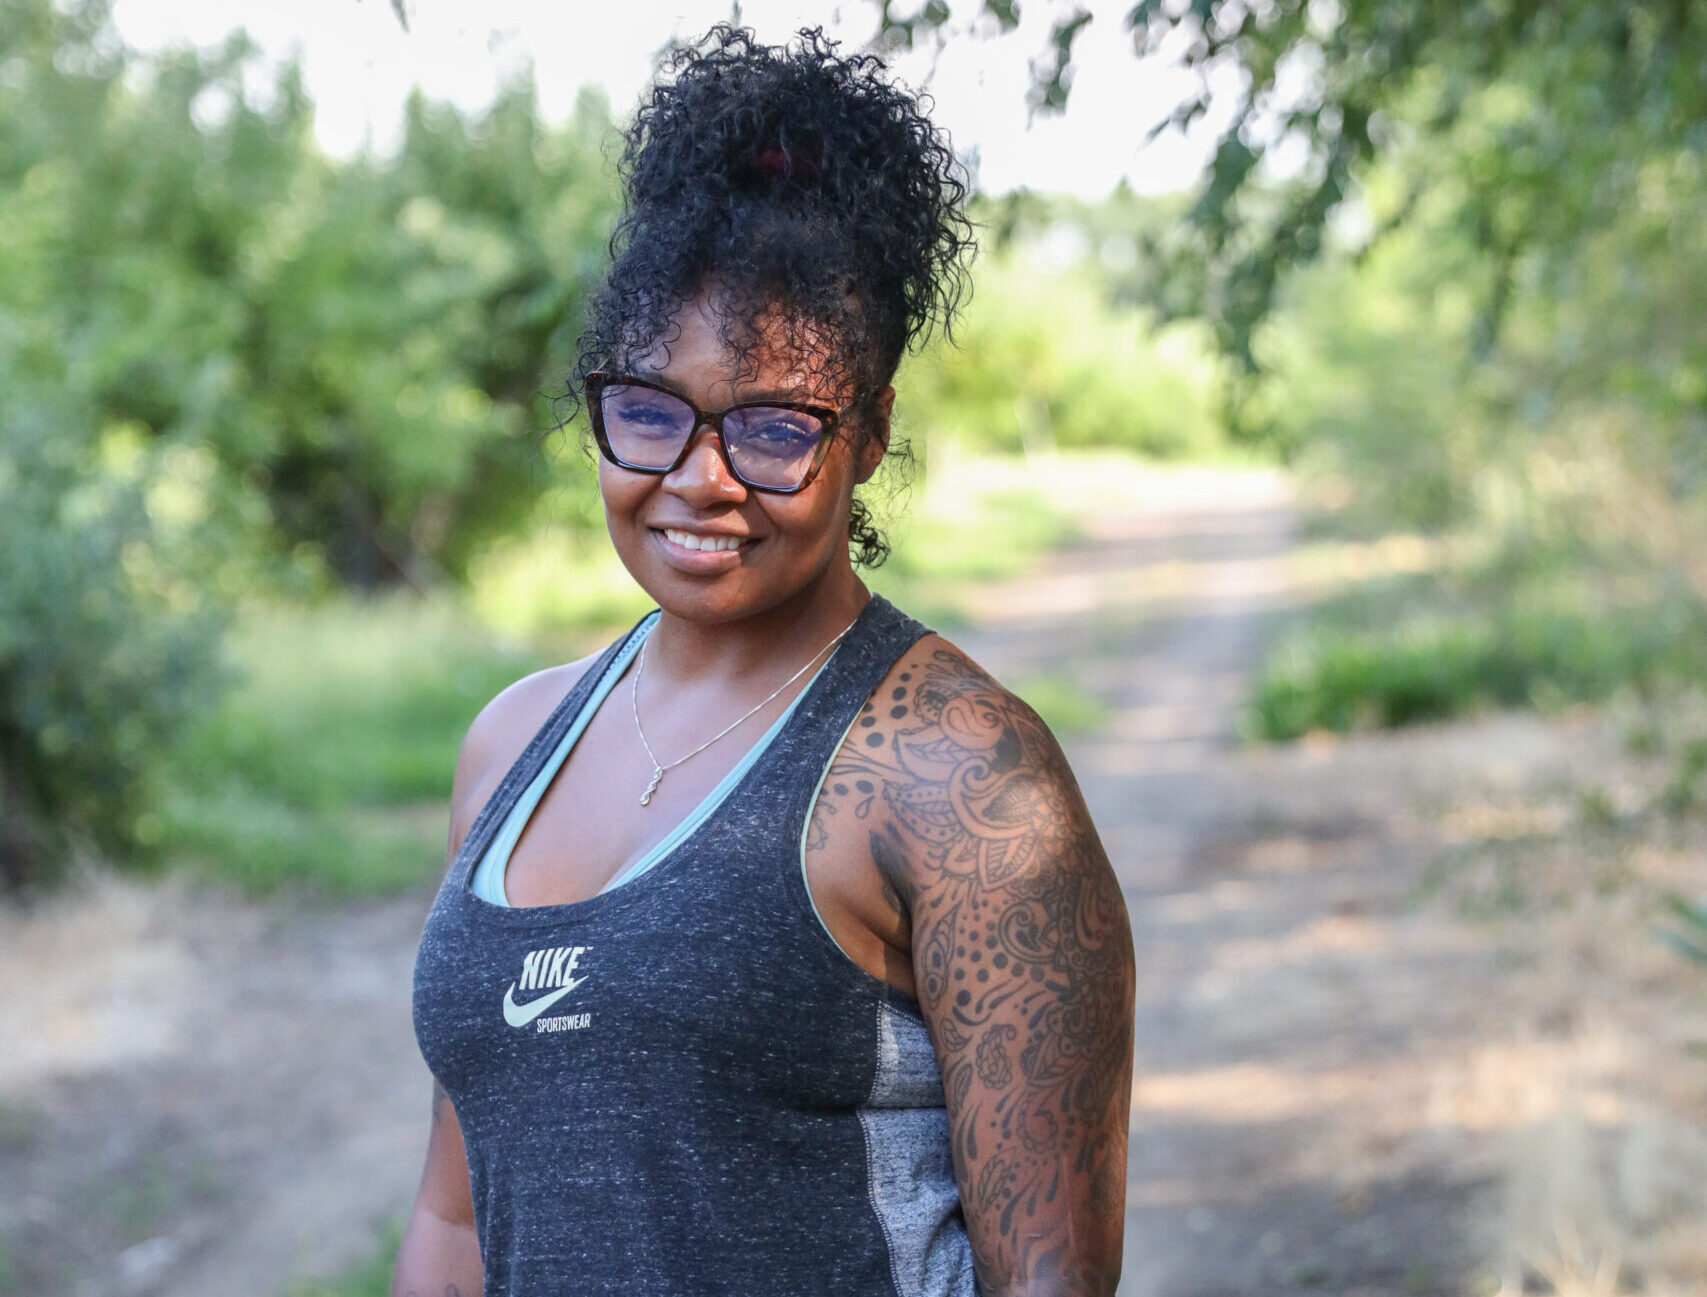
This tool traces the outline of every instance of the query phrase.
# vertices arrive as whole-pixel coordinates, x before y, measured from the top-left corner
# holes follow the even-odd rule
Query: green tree
[[[104,364],[103,303],[93,304],[77,328],[63,308],[65,299],[86,290],[80,253],[97,214],[68,200],[83,162],[56,154],[61,131],[68,143],[93,127],[99,104],[118,75],[118,62],[96,46],[94,15],[6,1],[0,14],[0,225],[0,453],[0,805],[0,881],[15,884],[40,877],[78,843],[114,850],[134,846],[145,796],[149,758],[215,685],[210,627],[195,590],[160,561],[185,539],[183,501],[164,489],[165,463],[90,399],[89,374]],[[63,72],[46,86],[30,75],[32,62],[67,49]]]
[[[78,342],[63,380],[87,397],[99,423],[122,422],[149,438],[209,447],[224,471],[211,504],[282,552],[312,552],[341,580],[368,587],[459,572],[474,546],[509,525],[547,484],[548,372],[565,366],[582,299],[601,262],[614,199],[601,148],[609,117],[590,99],[562,131],[541,127],[528,78],[475,117],[416,99],[399,156],[335,162],[320,155],[311,132],[313,111],[291,67],[260,94],[251,88],[255,51],[240,34],[212,53],[182,51],[141,61],[118,45],[101,0],[60,12],[47,0],[2,0],[8,54],[0,97],[0,180],[54,215],[16,255],[39,283],[33,313]]]
[[[1035,63],[1034,105],[1043,112],[1063,106],[1071,90],[1073,49],[1083,40],[1128,39],[1136,54],[1175,58],[1198,75],[1197,86],[1162,125],[1188,126],[1208,112],[1211,92],[1235,94],[1231,116],[1173,252],[1195,289],[1190,308],[1212,319],[1225,349],[1255,368],[1254,334],[1273,306],[1282,273],[1321,252],[1331,221],[1379,163],[1396,164],[1409,180],[1369,222],[1374,231],[1405,224],[1423,201],[1444,186],[1454,194],[1454,215],[1486,263],[1480,345],[1489,346],[1527,256],[1569,257],[1636,199],[1648,168],[1707,148],[1707,0],[1269,0],[1137,0],[1116,31],[1102,30],[1076,0],[1050,0],[1051,39]],[[884,37],[910,45],[925,31],[943,32],[951,22],[948,7],[934,2],[903,16],[887,0],[878,7]],[[1303,165],[1283,181],[1265,173],[1264,161],[1282,147],[1303,158]],[[982,9],[1000,30],[1012,30],[1020,7],[1009,0],[985,0]]]
[[[147,845],[153,758],[218,686],[216,608],[286,555],[363,588],[456,574],[486,538],[524,524],[556,481],[549,471],[550,371],[564,367],[583,293],[600,267],[614,199],[601,148],[609,117],[590,99],[563,130],[541,127],[531,91],[518,84],[480,115],[415,101],[396,157],[330,160],[314,144],[312,108],[292,67],[256,89],[254,49],[240,34],[216,50],[137,58],[117,40],[106,1],[0,0],[0,555],[0,874],[15,881],[47,872],[78,841],[121,855]]]

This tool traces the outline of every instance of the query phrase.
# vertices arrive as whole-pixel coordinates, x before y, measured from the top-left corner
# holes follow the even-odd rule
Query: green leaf
[[[1004,33],[1010,32],[1016,28],[1020,20],[1020,12],[1018,0],[984,0],[983,11],[996,19],[1000,31]]]

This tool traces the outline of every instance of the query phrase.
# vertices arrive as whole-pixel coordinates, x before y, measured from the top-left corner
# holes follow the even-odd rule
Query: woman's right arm
[[[400,1246],[391,1289],[392,1297],[479,1297],[483,1289],[482,1261],[475,1226],[466,1150],[457,1114],[447,1092],[434,1080],[431,1130],[422,1179]],[[590,658],[534,674],[510,687],[486,706],[471,726],[459,752],[451,798],[451,820],[446,863],[451,866],[480,809],[539,724],[591,662]]]
[[[421,1183],[402,1238],[392,1280],[391,1297],[480,1297],[483,1291],[483,1267],[475,1225],[466,1150],[457,1114],[448,1094],[434,1078],[431,1128]],[[452,865],[476,812],[473,802],[490,795],[490,769],[503,731],[501,695],[477,717],[460,747],[453,784],[447,860]]]
[[[482,1259],[476,1234],[466,1153],[458,1119],[449,1097],[435,1080],[432,1111],[432,1126],[422,1180],[400,1247],[391,1288],[392,1297],[479,1297],[483,1289]]]

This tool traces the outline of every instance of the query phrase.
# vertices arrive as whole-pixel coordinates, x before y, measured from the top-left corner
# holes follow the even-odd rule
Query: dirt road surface
[[[1287,482],[1266,471],[1158,470],[1126,510],[1090,519],[1084,541],[1024,579],[982,592],[975,628],[956,636],[1002,679],[1069,681],[1105,705],[1106,723],[1067,745],[1126,891],[1138,952],[1137,1054],[1123,1297],[1226,1297],[1295,1292],[1403,1297],[1512,1291],[1513,1135],[1635,1067],[1616,1032],[1555,986],[1534,954],[1428,899],[1458,802],[1571,786],[1596,750],[1579,725],[1511,717],[1403,734],[1265,748],[1237,741],[1239,707],[1266,636],[1303,598]],[[0,1228],[0,1293],[277,1297],[296,1279],[335,1272],[366,1252],[411,1199],[427,1126],[429,1085],[408,1022],[412,952],[430,894],[326,908],[103,880],[26,914],[0,915]],[[1661,1220],[1676,1193],[1667,1155],[1629,1181]],[[1622,1149],[1675,1146],[1680,1127],[1625,1121]]]

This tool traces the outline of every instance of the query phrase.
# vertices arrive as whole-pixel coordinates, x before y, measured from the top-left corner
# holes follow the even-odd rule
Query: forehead
[[[833,395],[846,385],[847,368],[821,329],[777,311],[766,311],[750,322],[742,320],[714,295],[703,295],[683,305],[667,322],[659,339],[630,359],[624,367],[637,375],[657,377],[707,401],[730,402],[750,393],[769,394]]]

